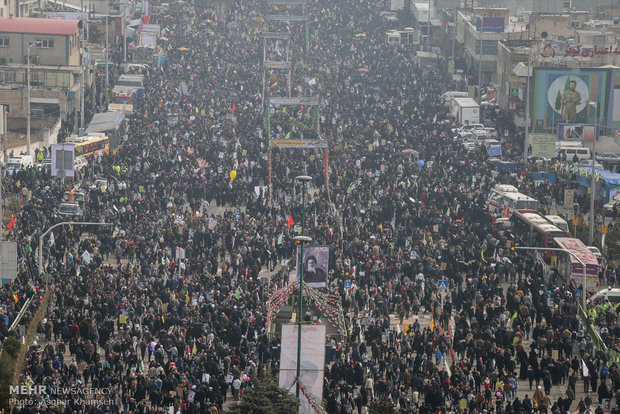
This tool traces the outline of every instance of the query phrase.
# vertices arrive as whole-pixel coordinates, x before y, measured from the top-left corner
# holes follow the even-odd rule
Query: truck
[[[452,101],[452,106],[451,115],[459,125],[463,125],[476,123],[480,123],[480,107],[476,101],[472,98],[460,97],[455,97]]]
[[[144,88],[140,87],[130,86],[124,86],[118,85],[113,88],[111,98],[111,102],[108,106],[108,111],[122,111],[123,107],[125,107],[125,110],[130,114],[133,110],[133,106],[136,99],[144,97]]]
[[[34,160],[33,156],[27,155],[22,155],[20,156],[12,157],[8,159],[6,166],[6,171],[5,169],[7,175],[12,175],[21,170],[34,166]]]

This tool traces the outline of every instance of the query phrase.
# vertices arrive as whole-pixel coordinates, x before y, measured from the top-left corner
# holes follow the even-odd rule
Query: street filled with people
[[[271,293],[288,282],[302,218],[301,184],[294,177],[312,176],[305,202],[305,232],[317,246],[330,246],[327,290],[338,297],[349,327],[344,338],[329,338],[322,399],[326,413],[363,413],[375,402],[389,401],[402,413],[468,412],[529,414],[601,411],[605,401],[619,402],[620,369],[603,354],[595,354],[590,338],[579,324],[574,287],[563,281],[545,282],[542,266],[526,255],[510,250],[511,235],[490,217],[486,198],[496,183],[513,184],[548,208],[560,203],[564,193],[558,184],[533,185],[530,171],[497,174],[483,145],[468,151],[453,135],[454,124],[439,96],[455,86],[444,69],[419,65],[413,49],[385,45],[383,21],[373,1],[318,0],[310,3],[311,27],[306,51],[303,23],[277,23],[291,34],[292,89],[297,96],[320,96],[320,134],[310,129],[311,108],[273,106],[270,121],[272,138],[320,138],[328,141],[328,161],[323,150],[274,148],[270,156],[262,106],[262,41],[264,1],[232,1],[224,17],[188,1],[151,9],[150,21],[165,27],[167,62],[147,74],[144,101],[136,101],[118,149],[90,159],[77,180],[62,182],[32,168],[4,178],[4,191],[23,205],[10,226],[8,238],[19,242],[19,279],[1,287],[3,303],[0,333],[5,339],[10,325],[29,296],[40,302],[49,289],[54,296],[38,328],[39,342],[28,352],[23,383],[49,387],[83,387],[105,390],[64,406],[48,403],[46,393],[33,396],[37,403],[18,412],[221,413],[258,382],[279,376],[280,337],[268,333],[266,304]],[[61,225],[43,238],[43,275],[37,268],[39,237],[54,224],[69,220],[57,211],[66,189],[85,193],[80,221],[113,223],[109,226]],[[522,154],[522,137],[502,118],[495,118],[504,153]],[[269,71],[265,89],[267,96],[287,96],[286,80]],[[610,310],[605,317],[607,346],[618,349],[617,314]],[[439,280],[449,281],[442,298],[436,286]],[[108,185],[90,185],[103,178]],[[573,186],[569,175],[563,186]]]

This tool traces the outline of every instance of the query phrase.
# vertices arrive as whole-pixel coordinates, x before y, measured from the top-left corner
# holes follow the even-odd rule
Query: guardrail
[[[17,326],[25,314],[33,300],[36,295],[34,294],[30,296],[30,297],[26,302],[11,325],[9,329],[9,332],[14,330]]]
[[[598,352],[607,353],[611,356],[610,351],[615,353],[614,358],[617,358],[617,353],[612,350],[608,350],[607,346],[603,341],[599,334],[589,322],[589,319],[583,307],[579,305],[578,314],[580,319],[583,325],[585,330],[589,335],[592,340],[593,344],[596,348],[597,354]]]

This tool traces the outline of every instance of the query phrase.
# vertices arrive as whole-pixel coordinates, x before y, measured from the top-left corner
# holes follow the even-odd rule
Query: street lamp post
[[[298,309],[297,315],[298,329],[296,376],[297,383],[300,381],[301,371],[301,349],[302,327],[303,297],[304,260],[303,253],[304,243],[310,242],[313,240],[309,237],[304,235],[305,225],[305,203],[306,183],[312,181],[312,176],[296,176],[296,180],[302,182],[302,229],[301,236],[294,237],[293,240],[300,244],[300,256],[299,258],[300,274],[299,280]],[[296,396],[299,397],[300,393],[300,388],[298,383],[296,389]]]
[[[560,248],[555,248],[533,247],[520,247],[514,246],[513,249],[516,250],[542,251],[550,251],[563,252],[568,254],[575,258],[582,266],[582,301],[584,312],[586,308],[586,289],[587,285],[586,278],[586,265],[576,254],[569,250]]]
[[[48,234],[54,229],[60,226],[65,225],[76,225],[83,226],[87,225],[100,226],[106,226],[113,225],[113,223],[88,222],[61,222],[53,225],[41,235],[39,239],[38,262],[38,272],[39,278],[43,273],[42,265],[43,263],[43,253],[42,255],[43,241],[44,237]],[[47,279],[46,281],[46,288],[47,286]]]
[[[588,101],[587,104],[595,107],[595,130],[594,134],[592,155],[591,168],[591,181],[590,185],[591,189],[590,208],[589,233],[589,245],[593,245],[594,235],[594,228],[595,206],[595,187],[596,183],[595,176],[595,165],[596,145],[596,141],[598,137],[598,112],[599,106],[597,102],[592,102]]]
[[[39,45],[41,42],[35,41],[36,42],[29,43],[27,47],[27,72],[26,76],[27,88],[27,155],[31,155],[31,101],[30,78],[30,48],[34,45]]]

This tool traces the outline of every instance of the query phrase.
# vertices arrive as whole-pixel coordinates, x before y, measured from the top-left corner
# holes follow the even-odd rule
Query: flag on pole
[[[288,221],[287,222],[288,226],[296,225],[295,224],[295,223],[292,217],[292,215],[289,215]]]
[[[55,237],[53,232],[52,232],[49,239],[49,244],[50,246],[54,245],[55,241]]]
[[[236,110],[236,105],[234,100],[233,99],[231,111],[233,114]]]
[[[16,221],[15,216],[12,216],[11,220],[9,222],[6,227],[10,232],[16,223]]]
[[[235,292],[235,297],[238,301],[240,299],[242,291],[241,290],[240,286],[238,286]]]
[[[434,330],[435,325],[434,323],[434,319],[432,319],[430,324],[429,328],[431,331],[432,333]]]

